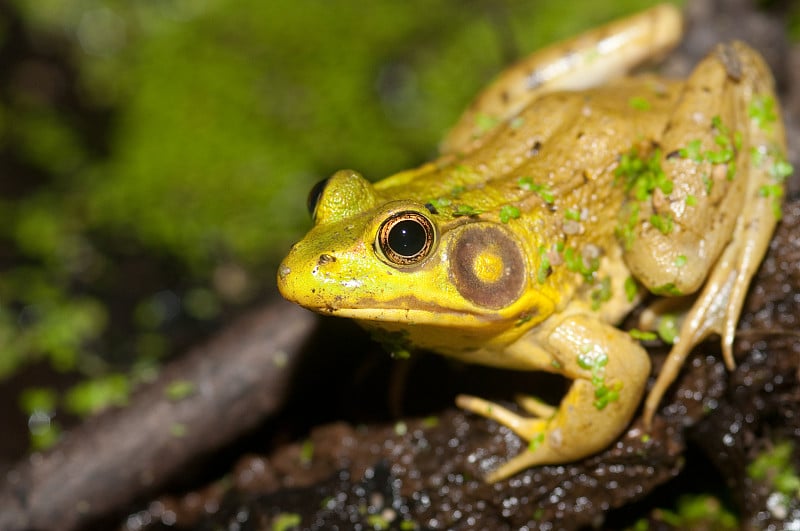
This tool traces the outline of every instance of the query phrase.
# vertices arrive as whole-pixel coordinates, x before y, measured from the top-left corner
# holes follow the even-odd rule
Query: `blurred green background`
[[[62,418],[74,419],[111,404],[123,404],[135,384],[153,377],[166,359],[214,330],[241,309],[273,294],[276,263],[309,225],[304,201],[311,184],[341,168],[354,168],[373,180],[435,157],[437,141],[480,88],[508,62],[539,46],[655,2],[633,0],[599,3],[588,0],[376,0],[366,3],[343,0],[115,0],[14,0],[0,5],[0,240],[0,396],[3,422],[23,418],[20,444],[5,450],[5,457],[29,444],[42,448],[57,439]]]

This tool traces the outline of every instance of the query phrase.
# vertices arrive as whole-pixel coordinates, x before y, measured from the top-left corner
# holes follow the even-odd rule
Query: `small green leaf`
[[[114,374],[79,383],[67,391],[64,403],[65,408],[70,412],[80,416],[85,416],[113,406],[122,406],[127,404],[130,391],[130,385],[129,378],[122,374]]]
[[[439,211],[451,205],[452,201],[446,197],[440,197],[432,199],[428,202],[435,210]]]
[[[427,428],[430,428],[438,426],[439,422],[439,418],[434,415],[430,415],[432,416],[425,417],[422,421],[422,425]]]
[[[770,168],[770,175],[774,181],[782,182],[786,177],[790,176],[793,172],[793,167],[788,161],[784,160],[777,160]]]
[[[500,123],[500,120],[494,117],[484,113],[480,113],[475,116],[475,124],[480,134],[484,134],[493,128]]]
[[[514,118],[509,122],[509,127],[513,129],[517,129],[521,127],[524,123],[525,121],[523,117],[518,116]]]
[[[645,111],[651,109],[651,104],[646,98],[642,97],[631,97],[628,102],[630,107],[636,110],[640,110]]]
[[[280,513],[272,521],[271,531],[288,531],[299,526],[302,521],[301,515],[296,513]]]
[[[554,196],[548,185],[544,184],[538,184],[533,181],[532,177],[527,176],[525,177],[521,177],[518,181],[518,185],[521,189],[534,192],[542,198],[546,203],[551,204],[554,202]]]
[[[667,215],[653,214],[650,218],[650,223],[663,234],[668,235],[673,229],[673,223],[671,218]]]
[[[462,185],[454,185],[450,192],[451,196],[457,197],[466,191],[466,187]],[[462,172],[467,173],[471,171],[469,167],[463,165],[459,165],[456,169]]]
[[[679,333],[678,324],[677,316],[670,314],[666,314],[660,317],[657,331],[660,338],[666,343],[673,345]]]
[[[186,436],[188,429],[186,425],[182,423],[175,422],[170,427],[170,434],[172,437],[179,438]]]
[[[633,302],[638,294],[638,286],[636,280],[632,276],[628,276],[624,283],[624,287],[626,298],[629,302]]]
[[[314,454],[314,450],[315,450],[313,441],[311,439],[307,439],[303,441],[301,446],[299,459],[302,464],[306,466],[310,465],[312,461]]]
[[[761,129],[765,131],[771,130],[771,126],[777,119],[777,115],[775,111],[775,101],[771,96],[765,95],[760,95],[753,98],[748,106],[748,115],[756,124]]]
[[[179,401],[191,395],[195,392],[196,388],[195,384],[188,380],[174,380],[167,385],[164,391],[167,398],[172,401]]]
[[[683,293],[678,289],[674,283],[671,282],[652,288],[651,292],[657,295],[679,296]]]
[[[380,531],[388,529],[390,524],[384,516],[380,514],[371,514],[367,516],[367,522],[375,531]]]
[[[521,214],[520,209],[512,205],[505,205],[500,209],[499,216],[502,223],[507,223],[511,219],[518,219]]]
[[[27,415],[31,415],[35,413],[54,413],[56,409],[58,398],[56,391],[50,388],[32,387],[23,390],[20,396],[20,404],[23,410]]]
[[[483,211],[474,207],[470,206],[471,205],[460,204],[453,213],[453,216],[457,217],[466,216],[476,216],[482,213]]]
[[[528,451],[533,452],[537,450],[545,441],[545,435],[543,431],[530,439],[528,446]]]
[[[591,307],[593,311],[598,311],[602,304],[608,301],[612,297],[611,281],[611,277],[604,277],[599,283],[597,287],[593,289],[590,296],[592,302]]]
[[[633,338],[639,340],[647,341],[651,341],[657,339],[658,335],[654,332],[648,331],[642,331],[638,329],[634,328],[634,329],[629,330],[629,335]]]
[[[685,148],[678,149],[679,155],[683,158],[692,160],[696,162],[703,162],[703,156],[701,151],[702,143],[700,139],[694,139],[687,144]]]

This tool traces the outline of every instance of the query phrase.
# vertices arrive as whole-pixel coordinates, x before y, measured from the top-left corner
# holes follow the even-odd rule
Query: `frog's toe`
[[[535,397],[527,395],[517,395],[515,399],[518,405],[535,417],[546,419],[552,418],[557,413],[557,408],[548,404]]]
[[[456,399],[456,403],[459,407],[495,421],[508,428],[525,440],[530,441],[539,436],[546,428],[548,421],[544,419],[524,417],[496,403],[492,402],[470,395],[459,395]]]
[[[681,326],[695,299],[692,295],[682,297],[673,297],[656,299],[646,306],[639,316],[637,325],[640,330],[656,332],[664,325],[665,318],[669,319],[671,325]]]
[[[486,475],[485,480],[489,483],[494,483],[510,477],[528,468],[541,464],[535,452],[525,451],[514,457]]]
[[[523,406],[526,410],[546,418],[527,417],[519,415],[500,405],[474,396],[461,395],[456,398],[457,406],[495,421],[508,428],[528,443],[524,451],[485,476],[488,482],[495,482],[509,477],[527,468],[539,465],[569,462],[586,456],[609,444],[611,439],[608,435],[616,436],[616,432],[599,437],[586,436],[591,430],[596,413],[594,409],[586,411],[579,404],[573,403],[566,411],[554,408],[529,397],[523,401]],[[614,424],[614,419],[609,419],[610,424]],[[578,388],[585,387],[579,384]]]

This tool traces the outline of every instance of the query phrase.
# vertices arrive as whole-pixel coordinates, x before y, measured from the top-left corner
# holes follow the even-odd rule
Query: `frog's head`
[[[535,287],[538,253],[533,252],[504,224],[472,218],[447,216],[432,212],[433,208],[412,200],[387,200],[355,171],[342,170],[314,188],[308,200],[315,224],[303,240],[295,244],[279,268],[278,287],[285,298],[318,312],[354,318],[369,327],[407,334],[415,345],[441,350],[474,346],[476,342],[515,336],[553,313],[554,302]]]

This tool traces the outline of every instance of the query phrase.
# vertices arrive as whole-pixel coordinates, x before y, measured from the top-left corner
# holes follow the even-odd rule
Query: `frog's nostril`
[[[326,264],[336,262],[336,260],[335,256],[325,253],[324,253],[319,256],[317,264],[318,263],[319,267]]]

